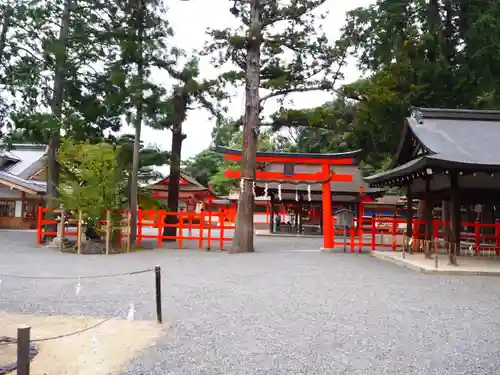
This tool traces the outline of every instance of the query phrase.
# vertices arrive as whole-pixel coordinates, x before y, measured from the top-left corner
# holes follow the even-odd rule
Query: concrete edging
[[[441,274],[442,275],[467,276],[500,276],[500,271],[489,271],[457,270],[428,268],[409,263],[401,259],[396,259],[390,256],[383,254],[383,252],[378,252],[376,251],[371,253],[372,256],[378,259],[390,262],[395,264],[421,273],[435,275]]]

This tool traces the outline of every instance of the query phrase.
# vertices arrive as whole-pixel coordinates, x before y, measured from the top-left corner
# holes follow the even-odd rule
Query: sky
[[[175,35],[171,43],[189,52],[201,49],[207,40],[206,28],[223,28],[237,24],[235,17],[228,11],[233,3],[229,0],[191,0],[186,2],[179,0],[167,0],[169,5],[168,18],[173,28]],[[194,110],[189,113],[186,121],[183,126],[183,130],[187,137],[183,142],[182,157],[183,161],[190,158],[209,146],[211,142],[211,132],[216,122],[210,119],[210,114],[203,110]],[[335,0],[328,0],[323,7],[324,11],[328,11],[328,16],[323,22],[324,30],[332,41],[336,40],[340,35],[340,29],[344,24],[346,12],[355,8],[372,4],[375,0],[351,0],[347,1]],[[170,150],[171,140],[171,133],[167,131],[158,131],[147,127],[143,127],[141,139],[145,144],[154,145],[166,150]],[[294,103],[300,103],[301,108],[315,107],[333,98],[331,94],[316,92],[299,94],[293,97]],[[229,116],[240,117],[244,109],[244,97],[241,89],[234,89],[234,97],[230,100],[229,109]],[[350,82],[360,77],[360,73],[351,61],[342,71],[345,77],[344,82]],[[200,69],[202,76],[214,77],[217,73],[207,60],[200,60]],[[276,103],[270,102],[266,104],[265,112],[272,113],[277,107]],[[158,75],[152,78],[169,86],[168,78]],[[168,168],[161,168],[162,172],[168,173]]]

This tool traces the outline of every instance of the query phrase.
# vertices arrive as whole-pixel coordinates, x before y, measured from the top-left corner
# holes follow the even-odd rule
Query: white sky
[[[201,49],[207,39],[206,28],[224,28],[235,24],[235,18],[230,14],[229,9],[232,5],[232,0],[192,0],[185,2],[178,0],[168,0],[169,7],[168,18],[175,32],[173,44],[189,52]],[[210,145],[211,139],[211,132],[214,122],[206,111],[199,110],[190,112],[182,128],[188,137],[183,141],[182,157],[183,161],[193,156]],[[375,0],[328,0],[324,7],[329,13],[324,23],[324,30],[332,41],[340,37],[340,29],[344,24],[346,12],[355,8],[372,4]],[[167,131],[159,131],[143,127],[141,139],[147,144],[153,144],[163,149],[169,150],[171,143],[171,133]],[[304,108],[318,106],[331,99],[331,94],[314,92],[310,93],[298,94],[294,98],[295,103],[301,103],[297,107]],[[241,90],[236,90],[229,106],[230,115],[236,117],[242,114],[244,107],[244,100]],[[357,79],[360,73],[352,63],[342,69],[347,82]],[[201,74],[207,76],[214,76],[215,71],[208,61],[202,60],[200,66]],[[270,100],[266,105],[265,112],[271,114],[277,105]],[[159,76],[154,79],[169,86],[168,79]],[[168,173],[168,168],[161,168],[162,172]]]

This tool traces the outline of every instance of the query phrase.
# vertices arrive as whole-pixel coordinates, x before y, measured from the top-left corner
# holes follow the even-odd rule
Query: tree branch
[[[274,97],[288,95],[292,93],[308,92],[313,91],[323,91],[328,88],[323,83],[323,85],[308,87],[298,87],[286,89],[278,90],[271,93],[262,97],[259,102],[261,104],[270,99]]]

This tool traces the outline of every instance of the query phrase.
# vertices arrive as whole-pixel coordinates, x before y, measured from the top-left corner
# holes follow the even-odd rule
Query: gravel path
[[[433,276],[420,274],[364,255],[352,254],[328,254],[304,250],[318,249],[316,240],[296,239],[257,238],[259,253],[229,256],[218,252],[156,250],[115,256],[77,256],[34,247],[34,234],[0,232],[0,274],[81,275],[122,272],[161,265],[163,271],[164,319],[173,326],[158,342],[125,368],[122,375],[155,374],[195,375],[200,374],[319,374],[432,374],[447,375],[500,373],[500,326],[498,315],[500,308],[500,278]],[[94,281],[82,281],[82,293],[77,298],[74,291],[75,283],[70,281],[38,281],[3,279],[0,289],[0,310],[27,311],[41,313],[108,315],[129,302],[140,289],[145,293],[136,304],[138,319],[154,319],[154,298],[152,273]]]

